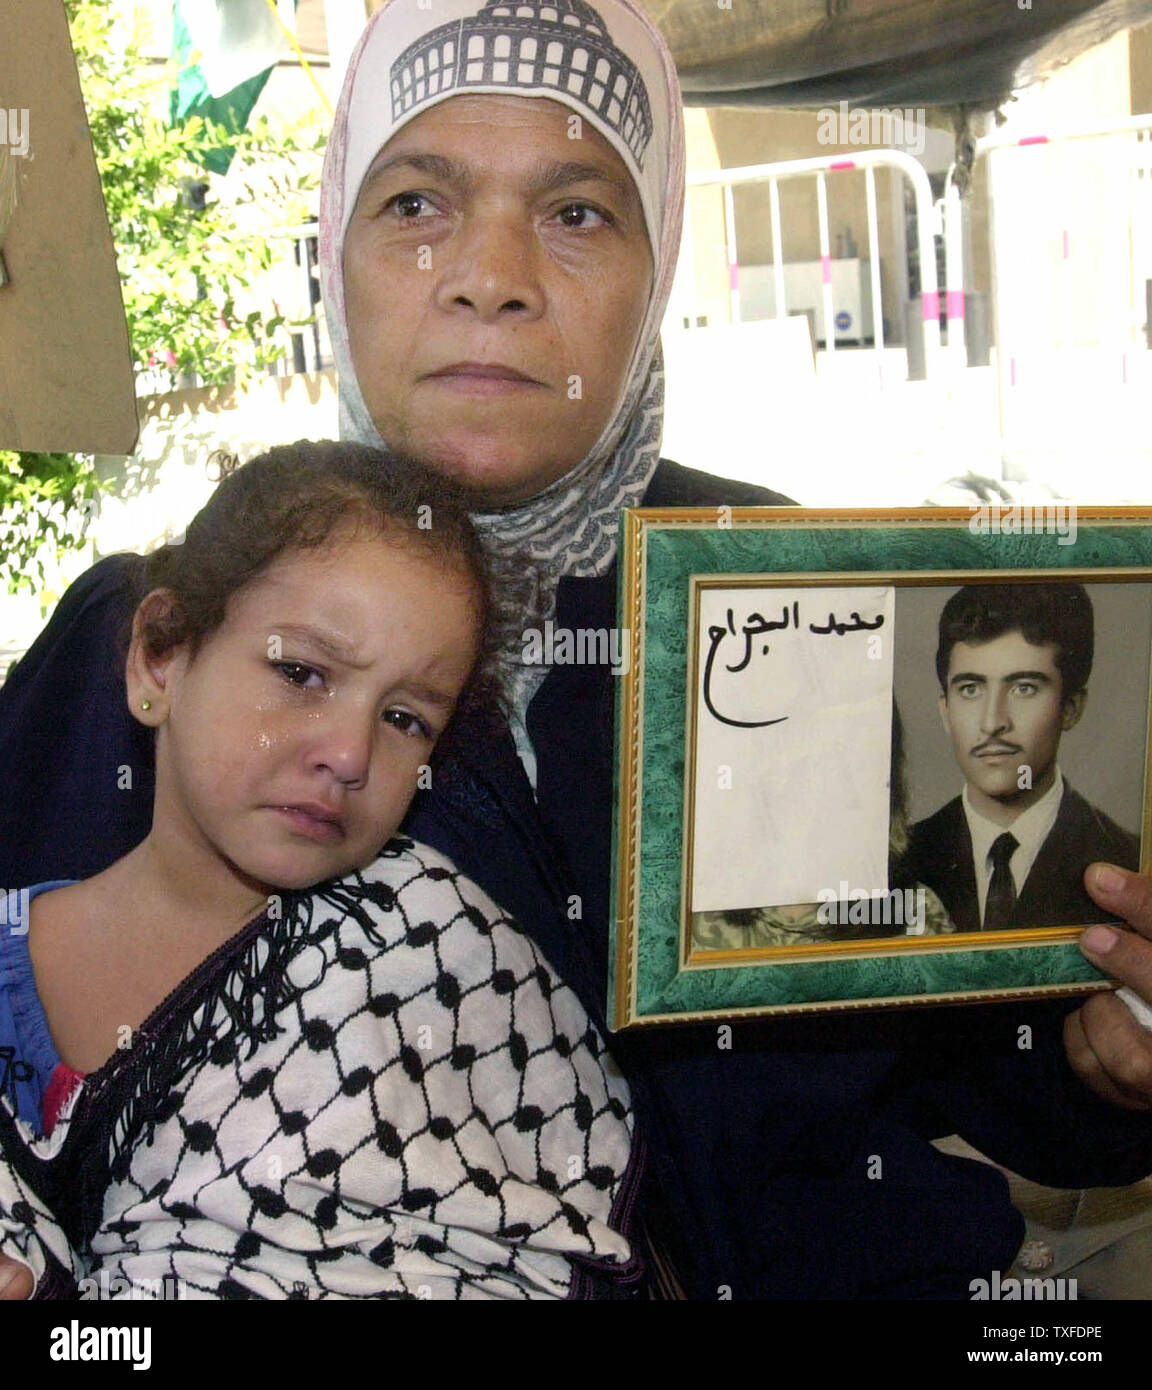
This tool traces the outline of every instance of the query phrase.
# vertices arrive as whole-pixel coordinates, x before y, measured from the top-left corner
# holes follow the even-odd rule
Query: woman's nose
[[[544,310],[544,295],[537,271],[536,257],[538,253],[534,229],[519,217],[471,213],[452,237],[431,249],[433,273],[438,276],[437,299],[440,307],[450,310],[472,309],[483,322],[494,322],[507,315],[525,319],[537,318]]]

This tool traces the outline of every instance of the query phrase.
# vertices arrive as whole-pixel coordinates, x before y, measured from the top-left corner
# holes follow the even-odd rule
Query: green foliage
[[[57,557],[82,545],[89,524],[99,505],[98,495],[102,488],[89,460],[68,454],[0,451],[0,571],[5,570],[9,588],[13,593],[22,587],[43,593],[49,579],[44,566],[45,546],[54,546]]]
[[[287,353],[290,326],[259,294],[258,281],[278,257],[292,256],[292,241],[269,234],[308,219],[308,194],[316,187],[326,124],[316,113],[291,128],[275,128],[263,118],[239,134],[196,117],[176,129],[167,125],[168,95],[176,78],[172,65],[152,65],[142,58],[118,16],[115,0],[65,0],[119,267],[139,393],[152,393],[189,385],[241,385]],[[58,554],[80,542],[100,484],[84,456],[0,453],[0,572],[12,592],[44,582],[34,553],[41,542],[55,545]],[[236,152],[226,182],[207,172],[204,160],[225,149]]]

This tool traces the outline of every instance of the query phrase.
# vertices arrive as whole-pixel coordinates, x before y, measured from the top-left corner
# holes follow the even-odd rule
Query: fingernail
[[[1081,938],[1081,944],[1087,950],[1095,954],[1102,955],[1107,954],[1116,944],[1118,935],[1115,931],[1107,927],[1098,925],[1089,928]]]
[[[1125,875],[1119,870],[1110,865],[1100,864],[1094,867],[1092,872],[1093,884],[1099,891],[1112,895],[1118,894],[1123,891],[1126,882]]]

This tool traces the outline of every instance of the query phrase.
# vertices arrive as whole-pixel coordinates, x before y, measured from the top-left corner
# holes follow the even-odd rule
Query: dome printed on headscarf
[[[584,0],[489,0],[475,16],[445,24],[420,37],[399,55],[390,73],[393,121],[398,121],[418,105],[450,89],[489,88],[494,85],[535,89],[556,87],[616,132],[641,168],[653,128],[647,88],[636,66],[613,42],[601,15]]]

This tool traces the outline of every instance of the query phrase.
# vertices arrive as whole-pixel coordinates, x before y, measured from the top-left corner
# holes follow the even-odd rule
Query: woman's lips
[[[433,382],[458,394],[486,397],[512,395],[531,389],[543,387],[543,383],[512,367],[502,364],[464,362],[451,365],[425,375],[423,380]]]

